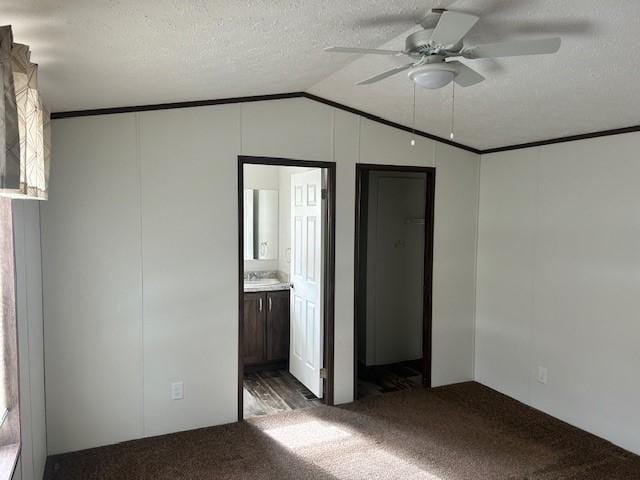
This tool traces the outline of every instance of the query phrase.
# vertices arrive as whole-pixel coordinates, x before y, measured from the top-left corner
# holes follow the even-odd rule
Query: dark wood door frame
[[[366,236],[368,188],[369,172],[376,171],[424,173],[426,177],[425,216],[424,267],[423,315],[422,365],[423,383],[426,388],[431,388],[432,342],[432,302],[434,225],[435,179],[436,171],[435,167],[424,167],[368,164],[356,163],[356,174],[355,238],[354,293],[354,400],[358,399],[358,346],[360,318],[365,315],[366,265],[359,260],[366,247]]]
[[[243,219],[244,199],[243,191],[244,185],[243,168],[245,164],[321,168],[326,169],[327,204],[325,237],[324,266],[325,275],[324,280],[324,350],[323,354],[325,371],[324,388],[324,402],[328,405],[334,405],[334,343],[335,321],[335,223],[336,201],[336,162],[298,160],[283,158],[252,156],[238,156],[238,301],[239,308],[238,327],[238,421],[243,421],[243,377],[244,369],[242,352],[243,336],[242,322],[244,314],[244,278],[244,223]]]

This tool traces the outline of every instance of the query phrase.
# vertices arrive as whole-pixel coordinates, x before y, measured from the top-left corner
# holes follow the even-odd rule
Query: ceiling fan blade
[[[436,26],[441,17],[441,14],[435,14],[431,12],[422,17],[417,23],[421,25],[425,30],[433,30]]]
[[[415,64],[411,63],[402,66],[391,69],[375,75],[364,80],[356,83],[357,86],[371,84],[379,81],[394,75],[410,68]]]
[[[356,54],[366,54],[389,55],[403,55],[405,52],[393,50],[373,49],[350,47],[340,47],[334,46],[332,47],[328,47],[323,50],[326,52],[347,53]]]
[[[471,29],[479,19],[479,17],[463,13],[452,11],[446,11],[441,16],[439,21],[434,30],[430,41],[435,45],[449,46],[457,44]]]
[[[541,39],[507,42],[481,45],[464,48],[461,54],[463,57],[471,59],[484,58],[493,58],[542,54],[550,54],[555,53],[559,50],[561,43],[561,37]]]
[[[433,9],[440,10],[444,10],[448,8],[458,0],[435,0],[433,3],[433,8],[426,13],[419,11],[410,11],[377,15],[359,21],[357,25],[361,27],[387,27],[391,25],[405,25],[409,28],[419,24],[423,26],[423,28],[431,30],[435,27],[440,17],[441,12],[434,12]],[[492,0],[495,1],[505,1],[503,0]]]
[[[445,64],[455,66],[457,73],[453,80],[462,87],[466,87],[474,85],[481,82],[486,78],[471,68],[461,62],[457,61],[450,61]]]
[[[416,15],[399,13],[397,14],[390,14],[371,17],[359,20],[356,24],[359,27],[363,27],[367,28],[372,27],[388,27],[391,25],[406,25],[408,28],[420,22]]]

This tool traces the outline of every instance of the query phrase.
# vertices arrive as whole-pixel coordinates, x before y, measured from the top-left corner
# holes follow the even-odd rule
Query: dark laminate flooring
[[[371,366],[367,367],[361,364],[358,367],[358,398],[363,398],[369,396],[376,395],[403,390],[422,387],[422,375],[419,369],[419,362],[401,362],[401,363],[379,366]]]
[[[286,370],[279,369],[277,370],[267,370],[245,373],[243,384],[244,418],[268,415],[280,412],[322,405],[322,401],[319,399]]]

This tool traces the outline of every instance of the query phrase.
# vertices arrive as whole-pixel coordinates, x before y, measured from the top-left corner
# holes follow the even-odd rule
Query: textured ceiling
[[[398,24],[381,28],[356,28],[355,23],[369,12],[412,15],[423,9],[423,1],[390,2],[386,0],[321,0],[288,1],[276,0],[3,0],[0,4],[0,23],[13,25],[15,41],[31,44],[34,61],[40,63],[40,83],[54,111],[120,106],[298,91],[303,91],[348,63],[349,57],[324,55],[322,48],[333,42],[378,45],[401,33],[407,25]]]
[[[0,6],[0,23],[13,25],[15,41],[32,45],[34,61],[40,63],[40,83],[52,110],[59,111],[301,91],[307,91],[405,125],[412,125],[412,86],[404,73],[370,86],[355,87],[353,83],[391,66],[392,59],[374,56],[362,57],[324,53],[321,48],[331,45],[402,48],[406,34],[415,29],[413,20],[432,6],[432,1],[345,0],[300,1],[248,0],[111,0],[95,2],[84,0],[3,0]],[[468,38],[470,43],[560,35],[564,42],[557,55],[493,60],[464,61],[487,77],[486,81],[470,88],[456,88],[455,141],[481,149],[640,124],[640,49],[635,48],[640,37],[640,0],[439,0],[437,4],[482,16]],[[416,128],[448,138],[451,122],[451,88],[433,91],[417,89]]]
[[[469,44],[560,35],[564,41],[558,54],[493,60],[464,60],[466,64],[476,69],[487,78],[483,83],[467,88],[456,88],[455,119],[455,141],[481,149],[490,148],[640,124],[640,50],[634,47],[640,40],[640,1],[586,0],[516,0],[503,2],[457,1],[451,9],[479,12],[482,18],[468,37]],[[390,61],[384,57],[364,56],[309,89],[313,93],[407,125],[412,125],[412,85],[403,73],[373,85],[345,88],[353,83],[388,67]],[[416,128],[445,138],[449,136],[451,120],[451,86],[440,90],[416,89]],[[494,5],[499,3],[506,4],[506,9],[497,8],[483,16],[479,4]],[[401,35],[381,46],[385,48],[401,48],[405,35]]]

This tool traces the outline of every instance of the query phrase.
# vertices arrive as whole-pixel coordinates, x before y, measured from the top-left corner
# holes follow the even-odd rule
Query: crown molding
[[[51,113],[51,119],[57,119],[78,117],[102,115],[126,113],[173,109],[188,108],[217,105],[275,100],[305,97],[305,92],[295,92],[291,93],[287,93],[264,95],[237,97],[204,100],[164,103],[133,106],[114,107],[94,109],[57,112]]]
[[[400,124],[352,107],[305,92],[302,97],[354,114],[375,122],[411,133],[423,137],[461,149],[480,155],[482,151],[473,147],[449,140],[424,131],[414,129],[410,127]]]
[[[493,148],[482,150],[480,154],[488,154],[521,149],[530,148],[561,143],[590,139],[600,137],[617,135],[635,132],[640,132],[640,125],[635,126],[606,130],[568,136],[532,142],[510,145],[502,147]]]
[[[230,104],[277,100],[296,98],[304,98],[354,114],[378,123],[477,154],[488,154],[568,142],[635,132],[640,132],[640,125],[581,134],[531,142],[486,149],[479,149],[443,138],[436,135],[385,119],[376,115],[306,92],[292,92],[286,93],[191,101],[93,109],[57,112],[51,113],[51,119],[59,119],[90,116],[138,112]]]
[[[296,98],[304,98],[361,116],[375,122],[408,132],[443,143],[477,154],[482,153],[478,149],[448,140],[429,133],[411,128],[354,108],[336,102],[305,92],[292,92],[288,93],[216,99],[167,103],[83,110],[56,112],[51,114],[51,119],[58,119],[138,112],[184,108],[240,103],[245,103]]]

